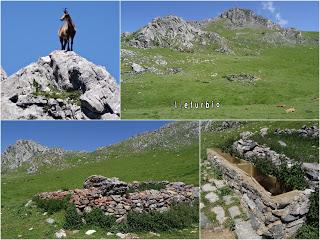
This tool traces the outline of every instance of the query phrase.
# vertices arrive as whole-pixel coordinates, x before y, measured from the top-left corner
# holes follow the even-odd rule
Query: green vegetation
[[[278,166],[274,166],[270,161],[258,159],[252,159],[252,160],[256,167],[262,174],[275,176],[283,185],[287,189],[305,189],[307,185],[301,165],[302,162],[318,162],[319,140],[318,138],[314,138],[302,137],[295,134],[291,135],[276,135],[273,133],[276,128],[293,128],[298,129],[305,125],[311,126],[318,123],[315,122],[246,122],[237,127],[228,129],[224,131],[218,132],[213,129],[210,131],[203,131],[201,140],[202,158],[206,159],[206,148],[219,148],[238,157],[238,154],[233,151],[232,146],[233,142],[239,139],[240,132],[250,131],[255,133],[251,138],[259,144],[264,144],[276,152],[285,154],[296,161],[291,168],[288,168],[287,164],[284,163]],[[264,138],[259,134],[260,128],[269,127],[268,133]],[[284,141],[287,145],[284,149],[278,142],[280,140]]]
[[[164,147],[161,141],[151,142],[154,136],[139,136],[138,140],[133,138],[121,143],[100,149],[91,153],[68,153],[64,159],[57,159],[56,162],[60,161],[58,165],[40,166],[37,174],[27,174],[24,168],[2,174],[1,182],[2,194],[1,218],[2,224],[2,238],[16,238],[21,235],[25,238],[53,238],[55,232],[66,226],[65,211],[58,202],[42,208],[52,209],[50,215],[43,215],[43,209],[25,206],[26,202],[39,192],[54,191],[61,189],[67,189],[82,188],[83,181],[90,175],[102,175],[108,177],[117,177],[121,180],[128,182],[139,181],[182,181],[188,184],[198,185],[199,181],[198,150],[199,152],[198,139],[189,139],[189,144],[179,144],[178,139],[182,136],[179,131],[169,136],[167,131],[161,133],[168,137]],[[161,232],[161,237],[170,238],[197,238],[198,228],[193,226],[177,231]],[[79,233],[68,232],[68,238],[109,238],[101,226],[94,229],[98,231],[90,237],[84,234],[91,226],[82,226]],[[76,225],[78,221],[71,207],[67,211],[71,220],[67,225]],[[141,233],[138,237],[156,238],[148,233]],[[141,148],[136,145],[137,142],[142,143],[150,143],[147,147]],[[56,222],[52,225],[45,222],[48,217],[53,218]],[[29,231],[30,227],[34,229]]]
[[[206,46],[198,47],[190,52],[181,52],[164,48],[138,49],[127,46],[125,40],[122,47],[134,52],[135,56],[125,57],[131,62],[135,62],[146,68],[156,68],[160,74],[148,71],[138,74],[132,74],[131,65],[125,61],[121,62],[122,84],[122,117],[126,119],[136,118],[141,119],[153,118],[160,119],[283,119],[316,119],[319,113],[318,104],[319,73],[318,68],[318,46],[309,44],[292,46],[268,44],[260,39],[268,32],[273,30],[259,29],[242,29],[232,30],[224,28],[223,23],[216,24],[208,26],[206,30],[218,33],[227,39],[231,49],[236,53],[232,55],[224,55],[215,51],[215,46]],[[173,101],[203,102],[212,100],[220,103],[220,107],[212,109],[176,109]],[[238,81],[232,82],[222,77],[227,75],[240,73],[251,74],[258,78],[253,84],[248,84]],[[160,56],[166,61],[168,65],[159,65],[155,63],[154,56]],[[181,72],[174,74],[170,73],[169,69],[180,68]],[[316,39],[316,33],[302,33]],[[289,108],[294,108],[294,112],[286,112]]]
[[[65,214],[65,221],[63,225],[65,228],[70,229],[78,229],[83,225],[81,217],[77,212],[76,209],[76,206],[72,204],[69,204],[66,209]],[[86,216],[86,220],[88,217],[88,220],[92,220],[92,215],[89,215],[89,217]],[[89,222],[89,226],[91,223],[92,222]],[[101,218],[100,219],[101,221]]]
[[[296,238],[303,239],[319,239],[319,191],[317,191],[313,193],[310,199],[311,201],[310,207],[309,211],[307,215],[307,220],[305,224],[301,227],[298,230]]]
[[[50,91],[42,91],[40,88],[39,84],[34,80],[33,82],[33,86],[34,86],[36,90],[33,94],[36,96],[43,96],[47,98],[60,99],[65,99],[63,100],[69,99],[71,102],[76,104],[80,106],[80,97],[82,93],[80,90],[58,90],[57,88],[53,87],[50,88]]]
[[[40,196],[35,196],[33,199],[33,200],[37,206],[50,214],[52,214],[66,208],[68,205],[70,198],[70,196],[66,197],[63,199],[53,199],[45,200],[38,197]]]

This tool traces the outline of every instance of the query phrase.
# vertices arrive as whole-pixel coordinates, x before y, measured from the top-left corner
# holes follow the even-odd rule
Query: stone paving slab
[[[236,219],[235,222],[235,232],[239,240],[240,239],[261,239],[261,236],[257,235],[250,222],[250,220],[246,221],[244,221],[240,219]]]
[[[229,213],[232,218],[233,219],[238,216],[242,214],[241,213],[240,210],[238,206],[233,206],[228,209]]]

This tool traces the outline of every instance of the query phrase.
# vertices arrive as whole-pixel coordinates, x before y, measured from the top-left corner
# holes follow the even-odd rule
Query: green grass
[[[264,121],[260,122],[257,121],[247,122],[236,128],[232,128],[222,132],[208,131],[202,131],[201,136],[201,153],[202,159],[206,159],[206,148],[227,148],[236,140],[240,139],[240,133],[246,131],[257,132],[252,138],[256,140],[260,144],[265,144],[275,151],[286,154],[295,160],[306,162],[318,162],[319,140],[315,138],[314,139],[301,137],[295,135],[291,136],[281,135],[281,136],[273,134],[274,130],[278,128],[284,129],[285,128],[292,128],[299,129],[304,125],[311,126],[315,124],[317,125],[317,122],[307,121],[281,121],[269,122]],[[260,128],[269,127],[268,134],[264,139],[259,134]],[[284,141],[288,146],[285,148],[280,146],[278,142],[280,140]]]
[[[36,208],[25,208],[23,205],[37,193],[47,191],[53,191],[66,188],[68,189],[81,188],[84,180],[89,176],[94,174],[103,175],[109,177],[117,177],[124,181],[130,182],[133,181],[164,180],[173,181],[181,181],[191,184],[198,185],[198,146],[196,143],[188,146],[180,146],[179,150],[158,149],[145,151],[137,153],[128,152],[122,149],[122,154],[120,154],[105,158],[99,153],[101,157],[100,161],[87,159],[76,165],[64,169],[58,170],[54,168],[42,168],[38,174],[29,175],[19,171],[7,174],[2,176],[2,204],[1,208],[2,212],[1,218],[2,222],[2,238],[16,238],[21,235],[25,238],[53,238],[56,231],[63,227],[64,217],[64,211],[55,212],[51,217],[56,220],[56,227],[45,222],[48,217],[42,215],[43,211]],[[168,238],[173,238],[186,235],[195,236],[194,233],[173,231],[169,233],[165,233]],[[84,229],[81,229],[80,233],[69,233],[69,238],[83,238],[88,236],[84,235]],[[107,237],[105,232],[97,229],[97,233],[92,236],[94,238]],[[32,227],[35,229],[31,231],[27,230]]]
[[[149,72],[134,75],[130,74],[130,65],[126,65],[122,60],[122,118],[127,119],[146,119],[150,118],[159,119],[208,119],[212,118],[219,119],[244,118],[259,119],[307,119],[316,119],[319,113],[318,108],[318,55],[317,46],[282,47],[275,48],[265,48],[258,54],[252,54],[246,55],[241,52],[236,55],[221,55],[212,50],[201,50],[190,53],[180,52],[167,49],[140,49],[128,48],[137,54],[131,60],[140,64],[145,67],[155,67],[164,74],[159,75]],[[192,101],[196,102],[213,101],[220,103],[220,108],[208,109],[174,109],[174,101]],[[250,73],[260,78],[253,85],[239,82],[231,82],[223,78],[226,74]],[[159,66],[152,61],[155,55],[161,55],[169,63],[165,66]],[[175,74],[168,74],[166,68],[182,68],[182,72]],[[293,107],[296,112],[288,113],[284,110]],[[285,105],[285,108],[277,107],[277,105]]]

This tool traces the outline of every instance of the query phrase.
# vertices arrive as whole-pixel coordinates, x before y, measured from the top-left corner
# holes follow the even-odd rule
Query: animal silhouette
[[[76,33],[76,27],[72,20],[70,15],[66,8],[65,7],[63,16],[59,19],[62,21],[64,21],[63,25],[60,28],[58,32],[58,35],[60,40],[61,46],[61,50],[65,50],[67,44],[67,51],[73,51],[73,40]],[[71,41],[71,48],[70,50],[69,41]]]

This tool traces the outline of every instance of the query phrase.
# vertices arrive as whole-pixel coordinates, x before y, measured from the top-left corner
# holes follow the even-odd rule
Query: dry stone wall
[[[271,196],[271,193],[267,192],[257,181],[241,170],[226,160],[220,155],[214,151],[209,149],[208,152],[208,160],[223,173],[223,176],[227,183],[234,189],[236,193],[240,195],[242,204],[248,208],[250,215],[251,222],[258,234],[267,238],[289,238],[295,234],[305,221],[310,205],[310,195],[313,190],[309,189],[302,191],[298,191],[296,190],[275,196]]]
[[[177,204],[185,202],[190,202],[198,201],[199,189],[191,185],[187,185],[182,182],[173,182],[171,183],[166,181],[156,182],[139,182],[127,183],[120,181],[116,178],[109,178],[94,175],[87,179],[84,184],[84,189],[77,189],[66,191],[44,192],[37,195],[42,199],[62,199],[70,195],[71,195],[70,201],[75,204],[76,207],[79,214],[88,213],[94,208],[100,208],[107,215],[112,215],[116,217],[118,223],[124,222],[128,213],[131,211],[140,212],[138,213],[155,211],[164,212],[168,210],[173,204]],[[154,185],[159,184],[165,188],[158,190],[151,189],[142,191],[138,191],[140,186]]]

